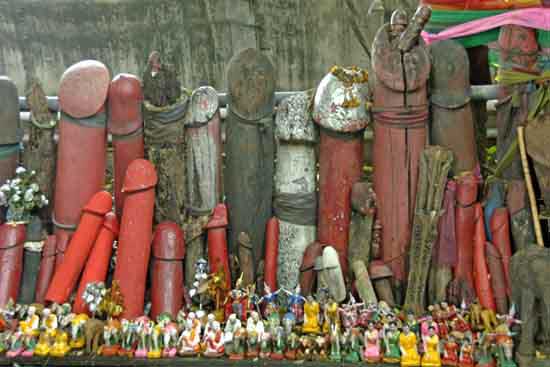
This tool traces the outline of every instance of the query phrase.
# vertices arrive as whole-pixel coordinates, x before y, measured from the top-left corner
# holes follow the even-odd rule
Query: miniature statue
[[[441,360],[442,364],[446,366],[457,366],[459,361],[459,346],[455,339],[451,333],[448,337],[447,342],[444,342],[443,349],[443,357]]]
[[[330,295],[324,307],[324,315],[323,332],[327,334],[329,333],[333,325],[335,325],[340,329],[340,308],[337,302],[333,299]]]
[[[270,333],[270,332],[265,331],[261,334],[260,339],[260,348],[259,357],[262,359],[266,359],[270,358],[271,353],[272,349],[272,337]]]
[[[193,319],[187,319],[185,323],[184,329],[181,334],[177,343],[178,347],[178,354],[185,357],[189,356],[193,356],[197,355],[200,350],[200,333],[197,333],[197,329],[193,324]],[[214,331],[215,325],[213,323],[209,328],[207,336]],[[215,320],[214,323],[218,323]]]
[[[458,366],[461,367],[474,367],[473,348],[470,338],[465,338],[462,343],[462,345],[460,351],[459,362]],[[490,351],[488,356],[492,362],[492,358],[490,355]],[[480,359],[479,363],[482,363],[483,355]]]
[[[80,314],[71,319],[71,337],[70,346],[72,350],[75,350],[84,348],[86,342],[84,332],[84,328],[86,321],[90,318],[85,314]]]
[[[320,305],[312,296],[308,296],[306,302],[304,306],[304,323],[302,327],[302,332],[307,334],[310,333],[320,333],[319,319]]]
[[[496,354],[498,363],[498,367],[518,367],[514,361],[513,351],[514,349],[514,345],[512,337],[513,334],[510,331],[507,324],[501,324],[495,329],[496,339]]]
[[[285,335],[290,335],[291,333],[294,329],[296,325],[296,319],[295,315],[291,312],[287,312],[283,317],[282,321],[282,325],[284,329]]]
[[[422,356],[421,365],[423,367],[441,367],[441,362],[439,348],[439,338],[437,334],[434,326],[428,326],[428,336],[423,340],[424,348],[424,355]]]
[[[229,355],[229,359],[234,360],[240,360],[244,359],[245,353],[245,349],[246,329],[240,326],[233,332],[232,339],[231,348],[231,352],[227,353],[227,349],[225,353]]]
[[[68,335],[67,333],[63,331],[59,331],[56,335],[55,337],[55,341],[52,346],[50,350],[49,355],[55,357],[64,357],[68,354],[71,349],[68,342]]]
[[[108,357],[117,355],[120,348],[120,323],[118,320],[110,319],[104,327],[104,331],[103,336],[104,343],[101,354]]]
[[[0,355],[4,354],[9,348],[10,344],[11,332],[2,330],[1,332],[0,330]]]
[[[224,335],[225,351],[227,355],[231,355],[233,351],[232,349],[233,345],[233,338],[235,333],[241,329],[241,323],[236,314],[232,313],[228,318],[225,327],[224,331]]]
[[[22,353],[21,354],[22,357],[31,357],[34,355],[34,351],[36,347],[37,343],[36,337],[32,335],[28,334],[24,334],[23,337],[23,341],[24,349]]]
[[[271,354],[271,359],[276,360],[280,360],[284,359],[284,353],[286,346],[286,342],[285,337],[284,330],[282,326],[279,326],[274,329],[273,348],[273,350]]]
[[[213,329],[205,339],[206,349],[203,355],[207,357],[214,358],[221,357],[224,353],[224,340],[223,333],[219,324],[220,323],[215,323]]]
[[[288,291],[284,289],[282,289],[288,296],[288,310],[294,315],[296,324],[302,324],[304,320],[304,304],[307,300],[301,294],[301,288],[299,284],[295,288],[294,293]]]
[[[432,316],[431,315],[427,315],[420,325],[420,331],[422,342],[424,342],[426,338],[430,336],[429,328],[434,328],[435,333],[438,334],[439,332],[439,328],[438,324],[434,321]]]
[[[297,355],[298,349],[300,345],[300,339],[298,335],[294,332],[290,332],[292,333],[287,334],[287,339],[286,343],[287,347],[285,354],[284,352],[284,357],[288,360],[295,360],[297,359]]]
[[[326,361],[328,358],[327,351],[327,347],[328,341],[326,336],[322,335],[317,335],[319,336],[315,337],[314,342],[315,347],[313,353],[313,360],[318,361]]]
[[[333,324],[332,326],[331,324],[330,343],[331,348],[330,353],[330,357],[328,358],[332,361],[340,362],[342,358],[341,353],[341,340],[339,326],[335,324]]]
[[[261,337],[264,332],[264,326],[263,322],[260,318],[258,312],[252,311],[250,316],[247,321],[247,358],[256,358],[258,355],[258,349]]]
[[[406,322],[403,326],[402,332],[400,333],[399,342],[401,354],[401,367],[415,367],[420,366],[421,361],[418,353],[417,344],[417,338],[415,333],[411,332],[409,325]]]
[[[353,328],[346,330],[348,334],[346,338],[346,351],[344,359],[345,362],[354,363],[361,361],[361,352],[362,346],[361,339],[361,332],[359,328]]]
[[[278,308],[274,303],[268,303],[265,308],[264,312],[266,316],[267,320],[267,328],[270,333],[273,334],[275,333],[275,329],[281,326],[280,315]]]
[[[161,329],[162,335],[162,358],[174,358],[177,352],[178,330],[177,324],[171,321],[170,314],[166,313],[161,313],[157,318],[157,323]]]
[[[30,305],[27,311],[27,316],[25,320],[19,322],[19,326],[22,333],[26,335],[29,335],[34,337],[38,337],[40,333],[39,327],[40,325],[40,319],[36,312],[36,306]]]
[[[137,325],[133,322],[126,319],[121,319],[121,345],[118,354],[120,356],[132,357],[134,353],[134,343],[136,340],[136,333]]]
[[[380,341],[379,337],[379,333],[374,326],[374,322],[370,321],[364,335],[364,345],[363,360],[369,363],[376,363],[381,360]]]
[[[226,299],[225,314],[226,318],[232,313],[236,314],[240,320],[245,321],[247,317],[246,317],[248,302],[248,294],[244,290],[237,288],[240,286],[236,284],[236,289],[234,289],[230,292],[230,296]],[[237,282],[237,284],[241,283],[242,276]]]
[[[148,347],[148,336],[150,333],[150,328],[152,327],[149,320],[146,316],[136,319],[136,333],[138,336],[138,345],[135,351],[134,356],[137,358],[143,358],[147,357]]]
[[[50,349],[51,347],[49,338],[45,332],[41,332],[39,337],[38,342],[35,347],[33,355],[36,356],[41,357],[45,357],[49,355]]]
[[[347,304],[342,307],[341,312],[342,325],[345,329],[349,329],[358,326],[358,319],[359,315],[357,309],[365,304],[363,303],[356,303],[355,299],[350,292],[350,300]]]
[[[149,334],[149,349],[147,353],[147,359],[156,359],[161,358],[162,354],[161,341],[162,327],[158,324],[156,324],[152,321],[150,321]]]
[[[400,353],[399,342],[400,333],[397,328],[397,324],[395,321],[391,321],[387,330],[385,330],[383,334],[384,346],[385,349],[384,352],[383,362],[388,363],[399,363],[401,357]]]
[[[58,326],[58,322],[57,317],[49,308],[45,308],[42,312],[41,329],[45,330],[46,333],[51,340],[52,340],[56,337]]]
[[[5,355],[9,358],[13,358],[19,356],[23,351],[23,333],[19,331],[12,333],[10,340],[10,345],[9,349]]]
[[[300,343],[300,347],[297,352],[296,359],[302,361],[311,361],[313,357],[313,353],[315,346],[315,341],[313,336],[303,335],[299,338]]]

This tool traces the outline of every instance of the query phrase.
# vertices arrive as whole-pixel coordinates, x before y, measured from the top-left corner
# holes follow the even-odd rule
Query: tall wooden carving
[[[351,217],[351,193],[353,184],[359,181],[362,173],[363,149],[363,132],[370,119],[366,106],[366,102],[368,91],[368,76],[366,70],[355,68],[348,68],[334,67],[322,80],[316,91],[313,110],[313,118],[320,127],[319,174],[318,240],[323,244],[333,246],[338,253],[341,267],[345,278],[349,277],[348,254],[349,229]]]
[[[27,93],[27,101],[31,114],[31,120],[26,129],[28,133],[28,141],[25,141],[23,145],[22,157],[23,166],[29,170],[34,170],[36,174],[35,178],[41,190],[51,202],[53,202],[56,167],[56,145],[54,141],[54,131],[58,121],[48,108],[46,96],[38,80],[33,80],[30,88]],[[51,208],[49,205],[46,209],[42,210],[44,220],[50,220]]]
[[[59,103],[61,111],[61,119],[59,123],[59,140],[57,154],[57,165],[53,222],[56,228],[57,248],[56,269],[60,266],[70,238],[78,223],[83,208],[96,193],[102,190],[104,184],[106,163],[106,121],[105,104],[107,97],[110,80],[110,75],[106,66],[98,61],[86,60],[73,65],[65,71],[61,78],[59,90]]]
[[[194,280],[195,264],[201,258],[205,258],[205,240],[202,228],[209,218],[217,204],[221,202],[222,188],[221,177],[222,161],[222,148],[218,96],[216,91],[213,87],[204,86],[196,89],[192,93],[187,117],[185,121],[186,156],[186,207],[189,215],[188,220],[188,227],[194,227],[194,230],[186,230],[186,271],[185,278],[189,287]]]
[[[299,93],[284,100],[279,104],[275,121],[275,133],[277,145],[277,158],[275,168],[275,189],[273,207],[275,216],[279,219],[279,235],[278,272],[277,276],[279,287],[287,289],[294,289],[299,280],[300,267],[306,247],[316,239],[317,208],[316,177],[317,174],[315,146],[318,137],[315,126],[309,112],[309,99],[307,93]]]
[[[454,156],[452,172],[455,175],[465,171],[473,171],[478,163],[477,159],[476,144],[472,112],[470,104],[469,89],[470,85],[468,56],[463,46],[452,40],[439,41],[430,46],[432,59],[432,66],[430,78],[430,101],[432,118],[431,129],[431,144],[438,145],[451,149]]]
[[[185,193],[186,189],[185,174],[185,141],[184,122],[188,107],[189,97],[186,91],[182,92],[178,77],[173,66],[162,61],[159,53],[155,51],[150,54],[147,66],[142,78],[143,82],[144,104],[144,133],[145,153],[147,158],[155,167],[158,174],[158,182],[156,186],[155,203],[155,222],[172,221],[183,227],[185,216]]]
[[[229,215],[230,230],[229,235],[231,254],[239,254],[241,267],[248,263],[254,269],[240,269],[246,274],[254,276],[258,264],[263,258],[263,247],[266,224],[271,215],[271,204],[273,193],[274,152],[273,113],[275,82],[275,72],[271,61],[257,50],[247,49],[232,57],[227,70],[228,94],[228,116],[226,122],[225,162],[224,185]],[[237,241],[241,232],[247,233],[250,241]],[[243,285],[251,284],[254,280],[245,275]],[[253,259],[252,263],[245,258],[250,255]]]
[[[428,119],[427,81],[430,71],[430,61],[427,48],[420,36],[421,31],[431,14],[430,8],[422,6],[417,11],[410,25],[403,10],[397,10],[393,13],[390,23],[383,26],[378,32],[373,43],[372,66],[374,73],[374,146],[373,150],[374,180],[374,188],[378,198],[378,212],[382,227],[382,236],[381,240],[382,258],[392,269],[399,302],[403,296],[403,284],[407,278],[406,259],[410,238],[418,175],[419,158],[426,141],[426,127]]]

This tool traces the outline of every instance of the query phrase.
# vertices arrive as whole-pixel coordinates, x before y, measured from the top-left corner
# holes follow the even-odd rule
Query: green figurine
[[[356,363],[361,360],[362,338],[362,334],[360,328],[355,328],[348,329],[346,333],[345,344],[346,351],[345,352],[344,362],[352,363]]]
[[[401,359],[400,349],[399,344],[399,339],[400,333],[397,327],[397,323],[395,321],[391,321],[387,330],[385,330],[383,339],[385,351],[384,352],[383,362],[388,363],[399,363]]]
[[[332,361],[340,362],[342,358],[341,355],[341,341],[339,327],[337,324],[332,324],[331,326],[330,341],[330,346],[331,346],[329,359]]]
[[[284,329],[281,325],[275,328],[275,329],[273,341],[273,350],[271,354],[271,359],[276,360],[280,360],[284,359],[284,354],[286,347],[286,342],[284,333]]]

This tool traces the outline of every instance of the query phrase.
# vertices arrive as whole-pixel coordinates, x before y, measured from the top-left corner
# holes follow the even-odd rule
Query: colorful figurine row
[[[272,292],[267,286],[263,297],[255,297],[252,290],[232,290],[233,298],[226,301],[232,311],[221,323],[217,318],[220,313],[181,309],[175,318],[163,313],[154,320],[146,316],[131,320],[109,317],[106,322],[84,314],[73,314],[69,304],[55,305],[45,308],[41,305],[19,305],[11,303],[1,312],[3,329],[0,334],[0,353],[5,353],[8,358],[38,356],[62,357],[71,354],[95,353],[104,356],[121,356],[150,359],[200,356],[214,358],[226,356],[232,360],[255,359],[333,361],[401,364],[401,366],[452,366],[467,367],[496,365],[502,367],[514,367],[512,334],[510,328],[517,322],[512,314],[499,317],[486,312],[476,303],[458,308],[444,303],[429,307],[429,313],[420,318],[390,307],[383,302],[367,305],[355,302],[352,295],[349,302],[341,305],[322,292],[317,298],[301,296],[299,286],[292,292],[281,290]],[[282,292],[287,295],[287,307],[281,307],[276,297]],[[244,294],[255,302],[241,303]]]

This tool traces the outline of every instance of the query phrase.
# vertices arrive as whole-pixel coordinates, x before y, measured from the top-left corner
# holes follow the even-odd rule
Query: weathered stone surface
[[[331,66],[336,64],[368,67],[369,61],[353,29],[354,24],[370,44],[377,26],[366,15],[373,0],[239,0],[225,1],[203,0],[51,0],[47,1],[25,0],[0,0],[0,74],[7,74],[15,81],[21,96],[33,74],[43,81],[46,94],[56,94],[60,77],[66,67],[84,59],[97,59],[109,66],[112,75],[124,72],[141,75],[150,50],[157,49],[175,65],[184,86],[196,87],[202,81],[221,91],[226,84],[224,71],[232,55],[248,47],[259,48],[272,59],[277,71],[277,89],[293,90],[312,88]],[[399,3],[406,3],[407,8],[414,9],[417,0],[386,0],[386,18]]]

